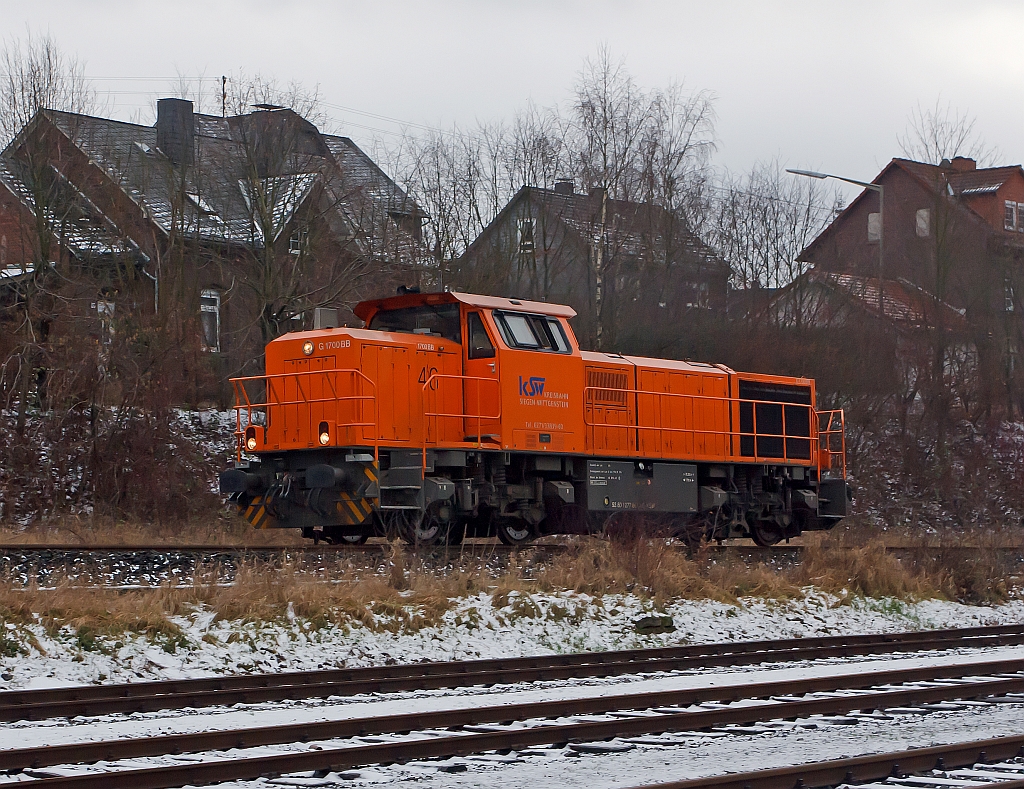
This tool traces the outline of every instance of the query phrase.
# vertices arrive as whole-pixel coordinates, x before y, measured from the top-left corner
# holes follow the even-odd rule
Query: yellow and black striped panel
[[[263,496],[257,496],[252,499],[248,505],[239,507],[240,514],[255,528],[260,529],[273,528],[276,524],[275,520],[266,509],[263,503],[264,499]]]
[[[366,522],[370,516],[372,511],[371,500],[342,492],[336,505],[338,513],[343,525],[360,525]]]

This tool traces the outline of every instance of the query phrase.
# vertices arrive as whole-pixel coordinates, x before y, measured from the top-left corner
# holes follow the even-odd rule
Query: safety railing
[[[843,409],[833,410],[817,412],[818,418],[818,460],[819,480],[825,476],[836,476],[846,479],[845,419]]]
[[[428,419],[435,419],[435,442],[441,431],[440,419],[476,420],[475,442],[463,443],[475,443],[477,447],[483,447],[483,421],[488,420],[501,420],[500,382],[495,378],[452,374],[432,373],[422,385],[424,414],[424,446],[429,442],[428,429]],[[433,410],[429,404],[432,400],[436,404],[444,380],[477,381],[475,398],[476,402],[476,412]],[[482,413],[483,384],[494,385],[494,396],[492,401],[496,407],[496,412],[492,414]],[[468,392],[468,387],[463,386],[458,389],[457,399],[465,409],[466,397],[472,397]]]
[[[306,428],[311,436],[318,436],[317,422],[325,421],[334,426],[336,439],[338,430],[353,428],[372,428],[372,440],[375,458],[379,457],[379,435],[376,384],[358,369],[332,369],[326,370],[305,371],[234,378],[230,379],[235,395],[237,457],[240,462],[244,449],[245,427],[258,424],[253,419],[254,412],[263,411],[268,424],[264,426],[265,431],[273,424],[275,429]],[[348,377],[348,383],[359,381],[369,387],[370,394],[356,394],[340,393],[338,383],[342,376]],[[373,416],[370,422],[362,418],[363,408],[352,407],[352,418],[339,418],[343,404],[370,402]],[[253,401],[249,388],[261,384],[264,392]],[[301,418],[299,411],[302,406],[308,406],[305,419]],[[322,412],[314,416],[313,407],[319,405],[323,406]],[[294,383],[294,394],[288,391],[290,382]],[[244,428],[242,422],[243,410],[247,416]],[[294,408],[294,414],[289,413],[289,407]],[[333,405],[333,419],[329,416]]]
[[[817,412],[811,405],[730,397],[636,390],[611,390],[606,386],[587,386],[584,390],[586,404],[593,405],[599,398],[589,396],[592,391],[623,391],[630,395],[655,398],[656,405],[650,409],[661,420],[666,414],[657,398],[671,398],[684,406],[671,408],[668,414],[693,413],[693,404],[724,405],[727,409],[719,417],[730,416],[730,423],[746,420],[741,407],[750,405],[750,430],[722,429],[721,425],[708,428],[692,426],[667,426],[663,424],[642,424],[639,401],[636,409],[635,424],[626,425],[604,423],[593,420],[589,409],[584,410],[584,422],[587,427],[614,430],[637,431],[638,440],[653,434],[659,447],[665,446],[664,433],[689,435],[695,448],[698,437],[715,439],[729,436],[729,455],[732,459],[755,463],[814,464],[820,475],[839,467],[845,477],[845,443],[842,411]],[[776,409],[781,428],[779,432],[757,429],[759,405]],[[806,424],[806,432],[794,433],[787,430],[787,412],[790,408],[806,415],[806,419],[800,419],[801,427]],[[829,415],[824,454],[821,447],[822,433],[816,416]],[[817,458],[812,455],[815,438],[819,440]],[[761,451],[769,446],[779,446],[780,452]],[[836,449],[832,446],[838,435],[840,447]],[[818,427],[817,434],[812,433],[812,426]],[[836,419],[838,427],[831,427]]]

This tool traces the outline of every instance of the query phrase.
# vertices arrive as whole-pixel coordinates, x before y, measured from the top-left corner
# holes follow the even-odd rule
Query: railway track
[[[1024,736],[1010,736],[931,747],[907,749],[896,752],[803,764],[787,767],[632,787],[632,789],[792,789],[796,787],[815,789],[845,785],[854,787],[871,782],[880,782],[881,786],[906,787],[908,783],[919,788],[947,789],[951,786],[990,786],[994,789],[1024,789]]]
[[[843,716],[846,723],[903,712],[950,708],[952,700],[971,704],[1024,703],[1024,676],[1020,660],[1000,660],[738,685],[416,713],[305,724],[18,749],[0,752],[0,769],[26,771],[35,785],[57,789],[164,789],[311,771],[336,772],[368,765],[434,759],[494,751],[518,751],[545,746],[585,749],[587,744],[613,739],[631,748],[631,738],[650,745],[650,735],[696,733],[710,729],[722,732],[745,733],[744,725],[776,721],[807,721],[816,726],[830,721],[817,716]],[[172,754],[184,762],[140,767],[140,760]],[[289,744],[293,750],[266,754],[266,747]],[[800,786],[793,779],[788,783],[758,784],[758,788]],[[685,781],[672,787],[712,785]],[[1020,737],[1010,753],[1019,751],[1024,739]],[[246,754],[249,748],[261,748],[259,755]],[[304,750],[294,751],[294,743],[305,743]],[[228,758],[215,754],[230,749]],[[911,757],[901,766],[918,763]],[[748,781],[727,785],[745,787]]]
[[[125,545],[121,544],[12,544],[0,546],[0,555],[39,554],[67,555],[154,554],[209,555],[237,556],[242,555],[273,555],[288,554],[317,555],[379,553],[389,548],[389,543],[381,541],[359,544],[332,545],[328,544],[233,545],[205,544],[188,545],[156,544]],[[405,546],[408,550],[428,554],[450,554],[509,553],[528,551],[557,553],[571,549],[572,545],[561,542],[536,542],[518,546],[509,546],[494,540],[465,541],[462,545]],[[963,545],[945,546],[895,546],[885,546],[886,552],[909,555],[945,552],[972,554],[990,553],[1013,556],[1024,554],[1022,548],[1011,546],[988,547]],[[750,544],[712,544],[705,547],[711,554],[794,555],[802,553],[807,546],[800,544],[778,544],[771,546],[758,546]],[[674,546],[681,550],[688,549],[681,543],[666,541],[666,546]],[[857,546],[833,548],[835,550],[854,550]]]
[[[1024,626],[993,626],[953,630],[944,630],[678,646],[649,649],[343,669],[283,673],[0,692],[0,721],[28,720],[199,707],[272,702],[364,694],[630,675],[713,667],[734,667],[767,663],[920,651],[1024,644]]]

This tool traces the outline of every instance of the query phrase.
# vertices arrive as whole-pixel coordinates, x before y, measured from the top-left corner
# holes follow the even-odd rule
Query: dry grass
[[[432,566],[400,544],[382,546],[382,553],[371,561],[343,558],[329,566],[309,566],[302,562],[249,562],[239,567],[230,585],[218,569],[186,586],[123,591],[79,588],[66,581],[46,589],[0,583],[0,620],[17,625],[41,624],[49,634],[71,634],[84,651],[127,633],[145,634],[171,650],[184,638],[171,617],[200,609],[213,612],[218,620],[258,623],[296,619],[313,628],[363,626],[377,631],[412,632],[438,623],[460,598],[479,593],[490,594],[496,607],[512,604],[514,616],[535,616],[541,614],[529,595],[541,592],[575,591],[596,596],[631,593],[660,605],[678,599],[712,599],[731,603],[746,595],[779,600],[800,596],[802,587],[813,586],[848,600],[858,596],[910,600],[933,597],[986,602],[1004,601],[1014,580],[978,554],[968,563],[961,553],[935,554],[926,561],[902,561],[879,546],[849,547],[834,538],[809,540],[802,562],[783,570],[736,561],[713,561],[706,550],[691,557],[662,540],[635,540],[628,544],[584,538],[552,557],[527,551],[512,556],[504,567],[495,567],[484,558],[455,557],[441,567]],[[11,642],[0,636],[0,653],[11,653]]]
[[[177,546],[202,545],[218,545],[237,547],[255,547],[273,545],[301,545],[305,542],[295,529],[255,530],[239,516],[225,513],[217,517],[210,517],[199,520],[160,524],[120,520],[103,516],[86,516],[64,515],[35,522],[26,528],[0,524],[0,545],[22,545],[26,544],[104,546],[172,545]]]

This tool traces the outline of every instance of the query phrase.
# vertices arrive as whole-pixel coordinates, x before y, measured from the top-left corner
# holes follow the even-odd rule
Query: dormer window
[[[199,212],[202,217],[211,219],[213,221],[218,222],[222,221],[216,210],[197,192],[187,192],[186,196],[188,199]]]

